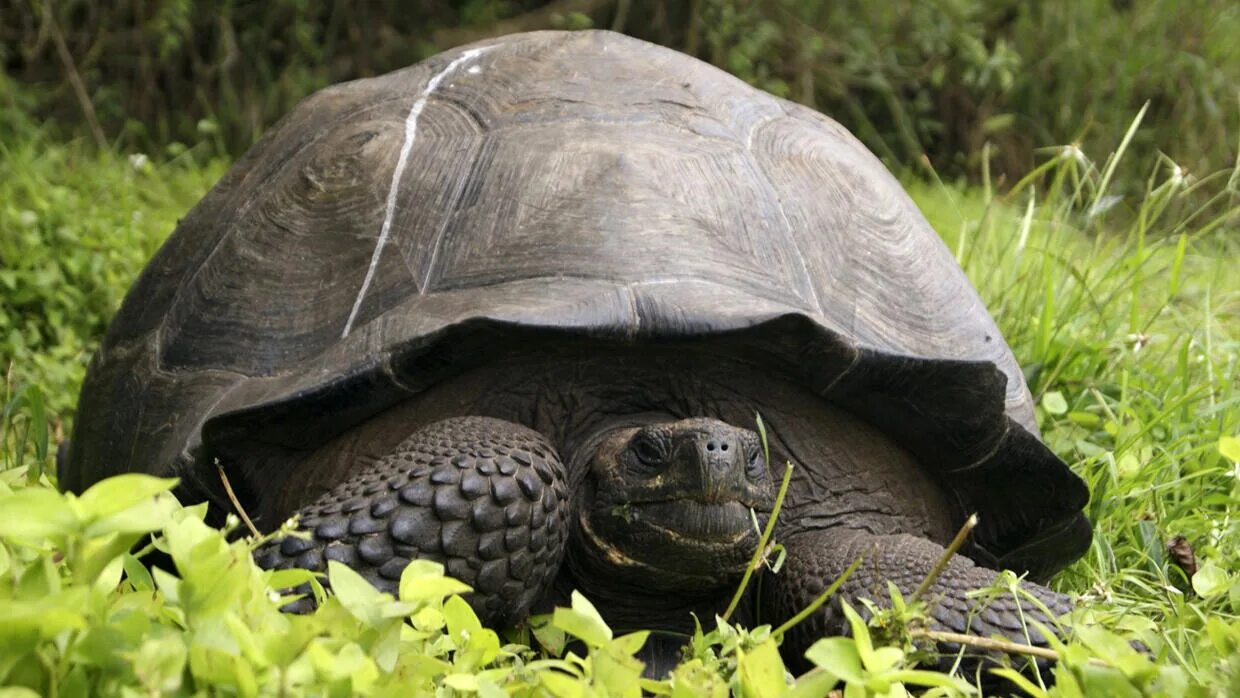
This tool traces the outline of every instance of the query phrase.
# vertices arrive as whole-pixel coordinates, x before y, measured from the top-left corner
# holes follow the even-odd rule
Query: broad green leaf
[[[868,667],[871,672],[880,673],[886,672],[894,668],[902,662],[904,658],[904,651],[896,647],[879,647],[874,650],[873,666]]]
[[[122,557],[118,556],[111,559],[96,576],[91,585],[93,591],[101,597],[103,597],[110,593],[119,586],[124,569]]]
[[[775,698],[785,695],[789,689],[784,679],[784,666],[777,647],[773,641],[768,640],[748,652],[738,653],[738,665],[744,695],[753,698]]]
[[[59,698],[91,698],[92,689],[86,666],[82,665],[72,666],[64,680],[59,683],[58,690]]]
[[[472,608],[460,596],[452,596],[444,604],[442,610],[449,634],[455,639],[460,638],[463,634],[469,634],[482,630],[482,625]]]
[[[788,694],[789,698],[820,698],[829,694],[840,681],[838,677],[825,670],[814,670],[807,673],[798,678],[795,685]]]
[[[136,590],[152,590],[155,588],[154,581],[148,568],[140,560],[130,553],[126,553],[123,557],[123,565],[127,581]]]
[[[1227,572],[1216,564],[1213,560],[1206,560],[1192,577],[1192,587],[1197,594],[1204,598],[1211,598],[1228,590],[1229,580]]]
[[[467,692],[477,692],[479,688],[479,682],[475,675],[466,673],[455,673],[446,675],[443,679],[443,683],[455,690]]]
[[[17,598],[29,599],[34,602],[42,601],[45,596],[49,597],[61,593],[64,581],[61,577],[59,567],[53,560],[51,556],[45,555],[39,557],[30,565],[24,571],[15,590]]]
[[[185,575],[187,570],[201,564],[203,557],[211,549],[215,549],[215,556],[225,546],[219,532],[207,526],[203,521],[191,516],[185,516],[179,520],[174,521],[165,526],[163,540],[169,554],[177,565],[178,571]]]
[[[404,622],[398,618],[390,618],[380,628],[376,634],[376,639],[368,647],[369,654],[379,668],[386,672],[390,672],[394,670],[399,659],[402,633],[405,627]]]
[[[621,636],[615,639],[613,643],[619,650],[629,655],[635,655],[645,644],[650,634],[650,631],[638,631]]]
[[[606,695],[622,698],[641,698],[640,681],[644,664],[630,654],[624,652],[614,642],[607,646],[591,652],[590,657],[592,665],[594,684],[602,688]]]
[[[91,538],[79,546],[73,559],[69,560],[73,569],[73,580],[84,583],[98,583],[99,576],[113,563],[122,563],[121,557],[140,539],[138,534],[110,534],[102,537]],[[118,577],[115,581],[120,582]]]
[[[177,692],[181,687],[188,654],[184,641],[185,637],[176,633],[146,639],[130,658],[133,670],[147,690],[153,695]]]
[[[478,694],[483,698],[508,698],[509,693],[499,687],[499,685],[490,679],[478,676]]]
[[[1076,633],[1081,642],[1087,646],[1094,656],[1111,666],[1120,670],[1126,675],[1131,677],[1150,672],[1153,663],[1143,654],[1135,650],[1126,639],[1100,626],[1085,626],[1076,629]]]
[[[643,695],[660,696],[670,696],[674,694],[670,685],[670,679],[657,680],[643,677],[638,682]],[[711,695],[703,692],[696,695]]]
[[[99,536],[111,533],[128,533],[143,534],[159,530],[166,526],[178,510],[179,505],[170,494],[159,493],[115,513],[101,517],[88,524],[85,531],[86,536]]]
[[[868,674],[863,685],[866,689],[872,693],[882,696],[889,696],[894,686],[900,685],[886,675],[878,674]],[[897,692],[896,695],[903,695]]]
[[[181,598],[187,612],[199,617],[227,613],[244,594],[249,584],[248,577],[233,571],[252,564],[250,560],[241,558],[242,553],[227,546],[221,537],[204,539],[191,550],[191,557],[184,566],[181,587]]]
[[[438,630],[445,627],[446,620],[442,611],[432,607],[423,607],[410,617],[413,627],[421,631],[429,632]]]
[[[538,678],[544,689],[557,698],[583,698],[587,695],[585,686],[580,679],[559,672],[547,670],[539,673]]]
[[[553,624],[570,635],[578,638],[593,648],[603,646],[612,639],[612,632],[594,606],[579,592],[575,590],[572,593],[572,605],[571,609],[557,608],[553,614]]]
[[[1133,451],[1129,450],[1122,455],[1116,462],[1116,473],[1121,478],[1128,479],[1139,475],[1141,471],[1141,463],[1138,457]]]
[[[857,655],[867,671],[872,671],[875,664],[874,652],[868,626],[856,611],[845,601],[842,608],[853,634],[853,639]]]
[[[562,655],[567,642],[567,634],[552,622],[552,616],[548,614],[533,616],[529,619],[530,630],[541,647],[550,655],[557,657]]]
[[[1047,692],[1014,669],[1006,668],[1002,668],[990,669],[991,673],[1005,678],[1017,686],[1032,698],[1047,698]]]
[[[181,579],[166,571],[161,567],[152,567],[151,573],[156,586],[169,602],[175,605],[180,604],[180,595]]]
[[[241,653],[247,660],[255,664],[257,668],[262,668],[268,665],[269,661],[266,655],[265,649],[260,642],[253,629],[247,624],[235,613],[228,613],[223,618],[224,624]]]
[[[458,650],[456,657],[457,665],[462,668],[473,669],[487,665],[495,659],[499,652],[500,646],[498,636],[492,629],[479,627],[469,631],[469,636],[463,650]],[[457,600],[461,597],[451,597]]]
[[[87,597],[84,589],[72,589],[35,600],[12,601],[0,599],[0,655],[20,654],[33,649],[36,642],[52,638],[65,630],[86,628],[87,620],[83,613]]]
[[[39,545],[50,539],[68,535],[77,529],[79,522],[73,510],[62,494],[50,489],[36,486],[19,490],[8,496],[0,498],[0,539],[8,539],[18,542]]]
[[[1240,436],[1222,436],[1218,442],[1218,450],[1225,458],[1235,463],[1240,463]]]
[[[1073,411],[1067,413],[1067,418],[1078,425],[1092,429],[1096,429],[1101,426],[1103,421],[1101,417],[1095,414],[1089,412]]]
[[[126,473],[107,478],[96,483],[90,487],[77,498],[76,506],[82,519],[89,522],[114,515],[153,498],[158,494],[169,491],[177,484],[177,478],[160,478],[141,473]]]
[[[473,591],[470,586],[453,578],[444,576],[444,569],[442,565],[432,561],[415,559],[408,564],[402,573],[399,585],[399,598],[403,601],[415,602],[438,601],[455,594],[464,594]]]
[[[345,565],[334,560],[329,560],[327,566],[328,579],[334,594],[346,610],[358,620],[364,623],[373,624],[383,618],[382,607],[387,600],[381,592],[354,570]]]
[[[816,666],[849,683],[861,683],[864,679],[864,669],[854,639],[845,637],[831,637],[818,640],[806,651],[805,656]]]
[[[1142,698],[1142,691],[1131,682],[1123,673],[1116,669],[1088,662],[1084,662],[1076,669],[1086,696],[1105,696],[1109,698]]]
[[[1051,391],[1044,394],[1041,401],[1042,406],[1046,412],[1052,415],[1062,415],[1068,413],[1068,405],[1062,393],[1058,391]]]
[[[271,590],[280,591],[296,587],[309,582],[316,577],[316,573],[309,570],[297,568],[269,571],[268,586]]]

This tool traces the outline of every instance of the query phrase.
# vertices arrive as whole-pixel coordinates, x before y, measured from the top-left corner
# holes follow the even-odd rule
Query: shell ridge
[[[491,47],[483,47],[468,50],[454,59],[442,70],[431,77],[422,92],[411,106],[404,123],[405,136],[392,177],[386,201],[384,218],[368,268],[342,332],[342,340],[349,335],[366,294],[371,284],[383,250],[389,238],[401,181],[416,137],[418,120],[429,98],[445,78],[457,70],[460,66],[486,51]],[[438,247],[432,249],[430,268],[433,268]]]
[[[228,220],[228,230],[221,234],[213,241],[211,249],[196,268],[182,282],[167,304],[170,311],[178,305],[184,289],[192,284],[203,270],[207,268],[219,251],[232,236],[232,228],[237,221],[243,218],[258,201],[257,197],[252,196],[236,209]],[[294,149],[284,161],[292,161],[332,133],[331,129],[325,129]],[[347,112],[339,117],[340,120],[348,120],[381,107],[394,100],[387,99]],[[266,188],[273,180],[283,173],[283,168],[274,168],[254,184],[256,189]],[[159,325],[156,331],[162,345],[164,329],[167,323],[166,317]]]
[[[752,148],[749,148],[751,167],[767,186],[773,197],[776,210],[787,234],[785,238],[791,246],[802,273],[802,281],[809,290],[810,298],[813,303],[813,309],[821,318],[824,313],[817,289],[805,259],[804,253],[795,235],[794,229],[785,209],[782,195],[774,180],[770,176],[764,164],[760,159],[752,157]],[[772,123],[777,116],[758,124],[752,129],[747,137],[747,149],[750,145],[754,134],[766,124]]]
[[[432,281],[445,235],[459,213],[462,201],[466,199],[466,194],[474,184],[480,161],[484,159],[479,157],[479,153],[485,148],[485,144],[471,150],[470,156],[473,160],[467,174],[458,180],[442,218],[429,245],[430,253],[426,258],[420,283],[415,277],[417,295],[424,296],[431,287]],[[410,270],[416,275],[416,270]]]

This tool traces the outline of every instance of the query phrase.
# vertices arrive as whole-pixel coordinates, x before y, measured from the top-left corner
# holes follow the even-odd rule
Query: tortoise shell
[[[71,491],[123,470],[180,476],[189,496],[213,498],[219,489],[211,459],[238,444],[313,446],[528,337],[578,337],[625,344],[737,337],[826,399],[867,419],[913,453],[937,475],[960,512],[982,511],[975,554],[1042,578],[1078,556],[1089,543],[1085,486],[1038,438],[1031,398],[1013,355],[961,269],[892,175],[838,123],[810,109],[778,99],[694,58],[621,35],[595,32],[518,34],[459,48],[390,74],[329,87],[306,99],[252,148],[182,221],[130,291],[90,367],[81,395],[76,432],[59,477]]]

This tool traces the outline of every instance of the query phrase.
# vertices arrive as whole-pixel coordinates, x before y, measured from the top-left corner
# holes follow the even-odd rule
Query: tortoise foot
[[[448,574],[475,588],[466,598],[485,623],[509,623],[521,619],[549,584],[559,564],[567,534],[567,490],[563,465],[550,443],[538,433],[514,423],[484,417],[459,417],[436,422],[415,432],[390,453],[341,481],[336,487],[299,511],[300,526],[311,534],[309,539],[290,537],[272,541],[255,552],[259,565],[271,569],[298,567],[317,571],[325,569],[327,560],[336,560],[354,569],[382,591],[396,592],[402,571],[413,558],[442,562]],[[310,611],[314,601],[303,599],[285,610]]]
[[[792,662],[804,667],[803,652],[821,636],[847,634],[848,627],[840,606],[842,599],[864,614],[860,599],[868,598],[881,607],[891,605],[887,582],[893,582],[908,600],[945,552],[943,547],[914,535],[876,535],[853,531],[814,531],[796,536],[786,543],[790,554],[784,572],[773,580],[764,602],[779,621],[805,608],[859,556],[865,559],[853,575],[847,580],[834,600],[789,633],[786,648]],[[934,630],[986,638],[998,637],[1017,644],[1047,647],[1047,639],[1034,625],[1040,624],[1054,631],[1059,617],[1072,609],[1070,598],[1032,582],[1021,582],[1019,594],[1003,591],[990,594],[978,591],[994,587],[998,573],[957,555],[950,561],[924,596]],[[961,673],[972,674],[978,667],[993,666],[1002,661],[1002,653],[965,643],[938,641],[941,668],[946,669],[958,664]],[[1025,668],[1028,662],[1022,657],[1012,656],[1012,665]],[[1046,660],[1038,660],[1039,669],[1047,666]]]

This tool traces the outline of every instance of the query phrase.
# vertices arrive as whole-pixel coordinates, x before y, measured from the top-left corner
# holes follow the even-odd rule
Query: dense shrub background
[[[920,166],[923,152],[940,172],[979,175],[985,162],[996,172],[1020,174],[1032,167],[1035,147],[1081,141],[1088,152],[1106,152],[1140,107],[1149,101],[1148,126],[1132,146],[1141,161],[1158,146],[1173,148],[1167,155],[1193,173],[1226,168],[1235,158],[1240,82],[1240,5],[1231,0],[785,0],[510,0],[420,1],[196,0],[16,0],[0,4],[0,61],[40,117],[58,117],[58,130],[87,135],[102,143],[138,148],[206,137],[234,156],[304,95],[327,84],[389,71],[460,43],[518,30],[593,26],[617,29],[700,56],[761,87],[819,108],[843,122],[892,165]],[[19,96],[0,85],[0,104],[14,105]]]

